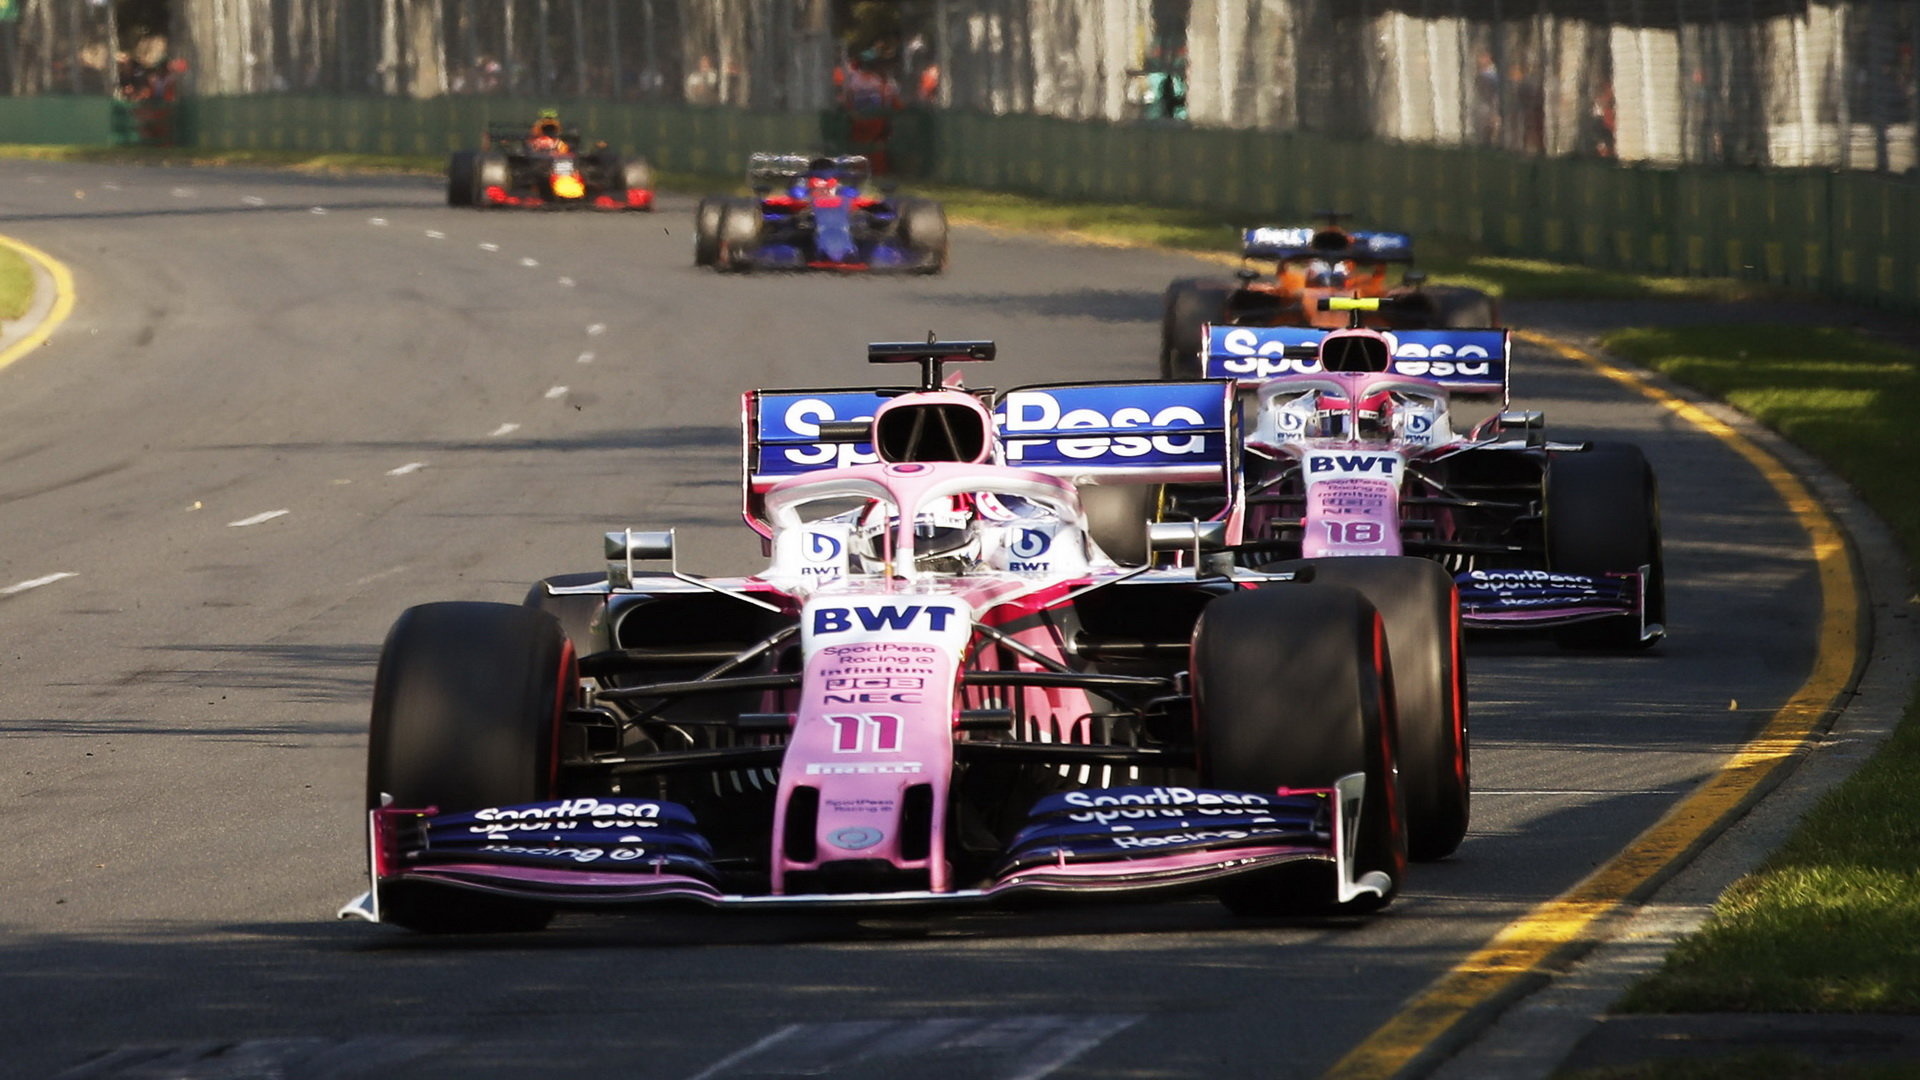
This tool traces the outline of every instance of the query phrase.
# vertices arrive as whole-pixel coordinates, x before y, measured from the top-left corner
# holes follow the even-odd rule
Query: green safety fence
[[[1207,129],[1153,122],[1113,123],[914,109],[893,115],[886,151],[897,173],[967,186],[1067,199],[1206,209],[1240,225],[1299,221],[1318,211],[1351,211],[1367,225],[1466,238],[1492,251],[1638,272],[1754,278],[1869,303],[1920,310],[1919,185],[1907,178],[1827,171],[1641,167],[1602,160],[1544,158],[1487,150],[1368,141],[1317,133]],[[582,134],[675,172],[738,174],[753,151],[853,150],[851,118],[835,113],[764,112],[683,105],[463,97],[411,99],[255,95],[199,99],[182,105],[169,133],[185,146],[432,155],[474,145],[489,122],[530,122],[540,109],[554,107]],[[138,133],[106,98],[0,98],[0,142],[133,142]]]
[[[1048,196],[1213,210],[1235,224],[1288,223],[1325,211],[1351,212],[1372,226],[1466,238],[1494,253],[1533,257],[1643,273],[1748,278],[1885,306],[1920,309],[1920,183],[1902,177],[1819,170],[1753,170],[1632,166],[1606,160],[1545,158],[1496,151],[1348,139],[1310,132],[1267,132],[1070,121],[1047,117],[952,113],[937,117],[934,177],[947,182]]]

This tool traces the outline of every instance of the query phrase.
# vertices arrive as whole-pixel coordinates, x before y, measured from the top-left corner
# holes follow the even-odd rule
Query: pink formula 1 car
[[[1243,501],[1224,510],[1213,489],[1190,489],[1162,502],[1167,516],[1231,519],[1243,564],[1274,570],[1296,566],[1274,560],[1420,555],[1444,565],[1457,581],[1465,624],[1472,629],[1545,629],[1569,647],[1639,649],[1665,637],[1664,582],[1656,477],[1639,447],[1623,442],[1550,442],[1540,413],[1509,410],[1509,332],[1497,329],[1375,331],[1357,325],[1344,331],[1293,327],[1209,327],[1202,340],[1208,377],[1231,380],[1251,397],[1253,421],[1245,442]],[[1323,305],[1358,316],[1389,305],[1386,300],[1334,298]]]
[[[371,890],[341,913],[427,932],[529,929],[561,909],[681,901],[736,907],[978,904],[1020,894],[1133,894],[1200,889],[1244,913],[1366,911],[1382,907],[1402,887],[1409,840],[1465,830],[1465,732],[1400,724],[1385,631],[1370,595],[1434,589],[1434,565],[1418,559],[1372,559],[1343,586],[1237,568],[1212,525],[1147,525],[1140,503],[1114,492],[1239,482],[1233,388],[1224,382],[1102,384],[1013,390],[991,405],[942,373],[948,361],[991,358],[990,342],[872,346],[871,359],[923,364],[919,390],[757,391],[746,395],[746,519],[766,538],[770,565],[748,578],[698,578],[676,568],[671,533],[607,533],[607,571],[541,581],[521,605],[440,602],[407,610],[386,639],[377,676],[367,764]],[[1435,608],[1427,634],[1450,641],[1452,612]],[[1183,567],[1146,566],[1162,550],[1181,551]],[[1453,806],[1440,821],[1409,808]],[[1122,566],[1108,549],[1130,551],[1141,565]],[[1416,777],[1401,762],[1432,763]]]

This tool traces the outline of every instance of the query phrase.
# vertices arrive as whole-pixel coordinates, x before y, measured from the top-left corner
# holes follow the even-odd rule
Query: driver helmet
[[[947,509],[924,509],[915,515],[913,530],[915,569],[922,573],[953,575],[965,574],[979,567],[983,555],[978,515],[964,505],[965,499],[955,499]],[[867,525],[858,535],[859,551],[864,562],[871,568],[881,563],[890,532],[898,523],[890,518]]]
[[[1344,438],[1354,441],[1389,441],[1395,434],[1395,403],[1391,392],[1382,390],[1361,397],[1356,400],[1329,393],[1319,395],[1310,437],[1323,438]]]
[[[1307,285],[1317,287],[1344,288],[1353,270],[1351,262],[1341,260],[1313,259],[1308,262],[1305,275]]]

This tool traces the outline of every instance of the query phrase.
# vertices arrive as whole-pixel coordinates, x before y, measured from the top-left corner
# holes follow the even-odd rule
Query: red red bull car
[[[988,401],[943,376],[946,362],[992,357],[991,342],[872,345],[872,360],[923,364],[919,388],[756,391],[745,397],[745,517],[766,540],[770,564],[745,578],[699,578],[678,567],[671,532],[606,533],[606,570],[542,580],[520,605],[460,602],[416,606],[397,621],[382,650],[371,720],[367,788],[370,890],[340,913],[426,932],[534,929],[559,910],[688,901],[730,909],[984,904],[1029,895],[1102,897],[1204,892],[1245,914],[1375,911],[1403,887],[1409,840],[1464,831],[1465,733],[1401,715],[1383,619],[1370,596],[1420,595],[1430,602],[1423,634],[1447,642],[1453,626],[1446,575],[1422,559],[1355,560],[1344,585],[1239,569],[1210,526],[1158,525],[1102,509],[1101,488],[1237,483],[1237,415],[1229,382],[1031,386]],[[1105,545],[1183,552],[1186,566],[1122,565]]]
[[[607,210],[653,210],[654,200],[652,169],[643,158],[624,158],[602,142],[586,144],[577,132],[563,131],[556,118],[545,116],[531,129],[511,124],[490,126],[479,149],[456,151],[449,158],[447,197],[449,206],[591,208]]]

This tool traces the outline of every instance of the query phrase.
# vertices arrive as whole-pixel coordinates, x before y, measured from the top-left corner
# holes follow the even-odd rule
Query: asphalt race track
[[[721,277],[691,266],[691,199],[668,197],[652,216],[450,211],[436,181],[0,162],[0,229],[56,256],[75,273],[79,306],[48,344],[0,373],[0,1077],[622,1077],[667,1080],[776,1078],[1276,1077],[1317,1075],[1505,922],[1607,860],[1781,704],[1806,675],[1819,616],[1812,564],[1801,530],[1754,469],[1722,445],[1573,363],[1526,351],[1516,364],[1516,405],[1545,411],[1555,438],[1626,437],[1645,446],[1663,484],[1672,638],[1647,656],[1576,656],[1537,642],[1475,640],[1471,656],[1476,823],[1456,858],[1415,868],[1401,901],[1372,922],[1240,922],[1210,901],[869,917],[671,912],[566,917],[535,937],[431,939],[331,916],[362,888],[361,755],[373,664],[386,627],[409,604],[442,599],[516,600],[541,575],[597,568],[604,528],[678,526],[686,570],[749,571],[758,542],[738,521],[738,394],[749,387],[868,383],[866,341],[940,336],[997,339],[1003,360],[970,381],[997,384],[1153,375],[1161,288],[1204,267],[1180,257],[956,230],[952,271],[941,278]]]

